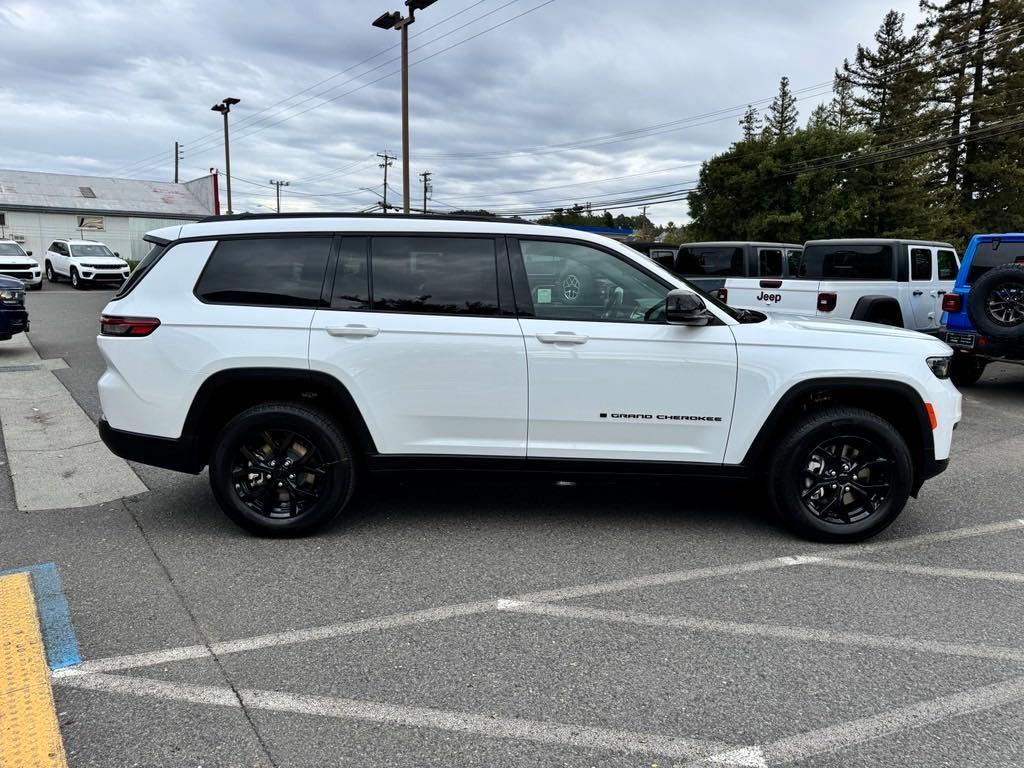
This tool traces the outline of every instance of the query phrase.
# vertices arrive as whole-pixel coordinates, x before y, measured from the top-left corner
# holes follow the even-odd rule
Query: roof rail
[[[428,214],[378,213],[328,212],[309,212],[270,213],[245,213],[207,217],[199,220],[198,223],[306,218],[336,218],[393,220],[397,219],[416,220],[466,221],[475,221],[528,224],[536,223],[516,218],[494,216],[472,215]]]

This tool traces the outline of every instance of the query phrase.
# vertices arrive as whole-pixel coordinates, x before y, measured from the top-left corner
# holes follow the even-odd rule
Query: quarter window
[[[556,320],[599,320],[623,322],[662,322],[663,315],[653,310],[664,305],[667,287],[622,259],[600,250],[586,246],[561,242],[520,240],[520,246],[535,317]]]
[[[911,279],[917,281],[927,281],[932,279],[932,254],[931,249],[925,248],[912,248],[910,251],[911,265]]]
[[[495,244],[493,239],[429,237],[377,237],[372,240],[372,308],[379,311],[433,314],[491,316],[499,314]]]
[[[287,238],[257,238],[221,241],[214,250],[196,286],[196,296],[209,303],[295,307],[316,307],[320,305],[323,281],[332,241],[332,237],[291,237]]]
[[[955,252],[951,250],[937,250],[938,275],[938,279],[942,281],[951,281],[955,279],[959,270]]]

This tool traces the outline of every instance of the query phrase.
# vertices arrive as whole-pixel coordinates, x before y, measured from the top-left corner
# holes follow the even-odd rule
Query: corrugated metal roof
[[[10,170],[0,170],[0,209],[56,209],[85,212],[150,214],[156,216],[204,217],[213,214],[185,185],[168,182],[150,181]]]

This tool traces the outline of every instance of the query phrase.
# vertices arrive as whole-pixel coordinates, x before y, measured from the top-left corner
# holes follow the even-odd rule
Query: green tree
[[[742,130],[742,141],[752,141],[760,134],[762,127],[762,122],[757,109],[749,104],[744,114],[738,122]]]
[[[775,139],[782,139],[792,135],[797,126],[798,112],[796,105],[796,98],[791,91],[789,77],[783,76],[780,81],[778,93],[772,102],[764,121],[764,134]]]
[[[849,64],[849,60],[844,60],[844,71],[835,70],[833,81],[833,97],[829,109],[831,127],[841,131],[850,129],[854,125],[855,109],[853,87],[851,82],[845,71]]]

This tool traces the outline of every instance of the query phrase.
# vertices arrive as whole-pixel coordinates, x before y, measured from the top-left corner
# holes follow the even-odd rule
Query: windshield
[[[893,249],[891,245],[875,244],[838,244],[812,245],[805,248],[802,257],[799,270],[799,277],[839,279],[885,280],[894,279],[893,268]]]
[[[114,255],[107,246],[100,244],[86,244],[84,245],[71,245],[71,251],[73,257],[113,257]]]
[[[26,254],[17,243],[0,243],[0,256],[25,256]]]

